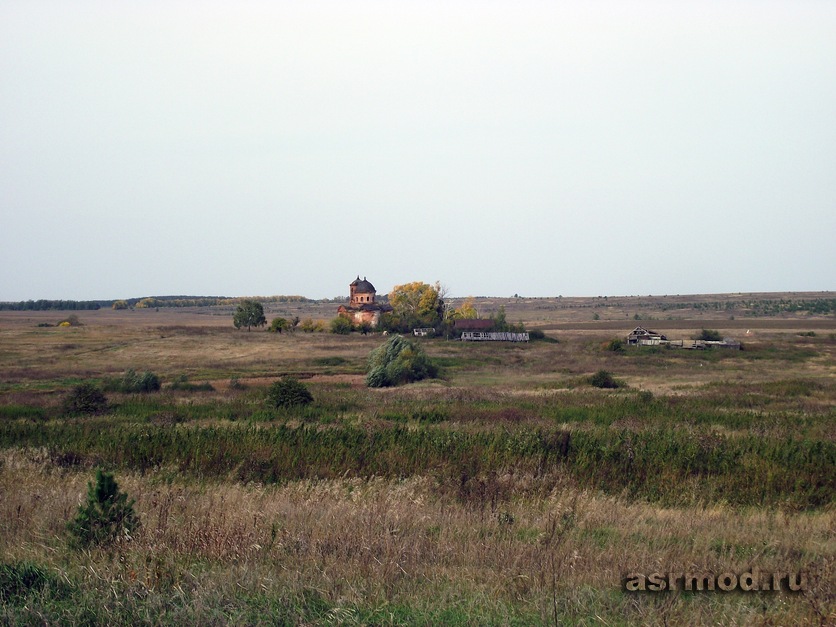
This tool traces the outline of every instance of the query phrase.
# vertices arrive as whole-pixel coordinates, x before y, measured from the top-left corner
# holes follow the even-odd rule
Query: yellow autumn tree
[[[472,297],[468,297],[461,306],[453,310],[453,319],[478,319],[478,313],[474,305],[473,299]]]
[[[393,309],[392,316],[404,327],[416,326],[433,327],[439,324],[443,320],[444,303],[443,298],[444,290],[438,281],[434,286],[419,281],[400,285],[396,285],[389,295],[389,303]]]

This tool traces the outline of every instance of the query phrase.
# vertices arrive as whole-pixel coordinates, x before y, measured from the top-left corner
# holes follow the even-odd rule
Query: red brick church
[[[376,304],[376,289],[365,277],[361,280],[359,276],[349,285],[350,291],[349,304],[339,306],[338,315],[347,318],[357,325],[367,323],[374,328],[378,326],[381,314],[387,312],[392,311],[392,307],[387,304]]]

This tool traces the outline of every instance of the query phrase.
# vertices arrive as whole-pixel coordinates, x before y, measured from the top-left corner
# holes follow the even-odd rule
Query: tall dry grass
[[[232,597],[247,593],[302,599],[313,589],[330,609],[352,612],[393,605],[431,610],[453,604],[476,616],[511,619],[523,615],[547,624],[555,617],[581,623],[595,612],[603,621],[647,623],[734,624],[813,622],[836,611],[833,564],[836,547],[834,512],[794,513],[722,506],[667,508],[572,489],[567,482],[542,495],[530,488],[532,476],[506,476],[497,478],[525,497],[498,503],[443,498],[434,479],[418,476],[400,481],[378,479],[364,480],[300,481],[272,487],[204,482],[167,483],[162,476],[124,474],[116,478],[133,499],[143,527],[133,540],[108,550],[77,554],[67,548],[63,527],[84,495],[88,474],[54,468],[46,452],[6,449],[0,458],[0,552],[6,562],[24,559],[47,565],[80,588],[105,591],[115,599],[148,599],[177,593],[210,612],[219,590]],[[721,595],[686,600],[674,594],[634,595],[621,591],[622,578],[629,572],[711,571],[741,573],[755,566],[762,571],[807,572],[812,588],[806,594],[772,593]],[[198,620],[207,616],[196,610],[185,618]]]

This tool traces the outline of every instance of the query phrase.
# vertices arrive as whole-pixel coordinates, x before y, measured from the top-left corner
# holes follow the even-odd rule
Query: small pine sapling
[[[111,543],[121,537],[129,537],[139,526],[139,520],[133,509],[134,500],[128,501],[126,493],[121,492],[112,474],[97,469],[95,483],[88,482],[87,501],[79,506],[75,518],[68,523],[67,528],[73,544],[80,548]]]

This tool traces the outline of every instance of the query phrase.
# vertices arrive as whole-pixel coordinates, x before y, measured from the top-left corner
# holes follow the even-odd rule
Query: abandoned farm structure
[[[454,321],[454,329],[462,334],[460,338],[463,341],[496,341],[529,342],[529,333],[525,332],[501,332],[493,331],[495,325],[495,321],[490,319],[459,319]]]
[[[642,327],[637,327],[627,335],[626,341],[628,346],[655,346],[664,345],[672,348],[695,349],[706,349],[716,347],[734,350],[740,350],[742,346],[740,342],[731,338],[725,338],[721,341],[701,340],[670,340],[664,335]]]
[[[636,327],[627,337],[627,345],[639,345],[643,346],[658,345],[668,342],[666,336],[644,328],[642,327]]]

